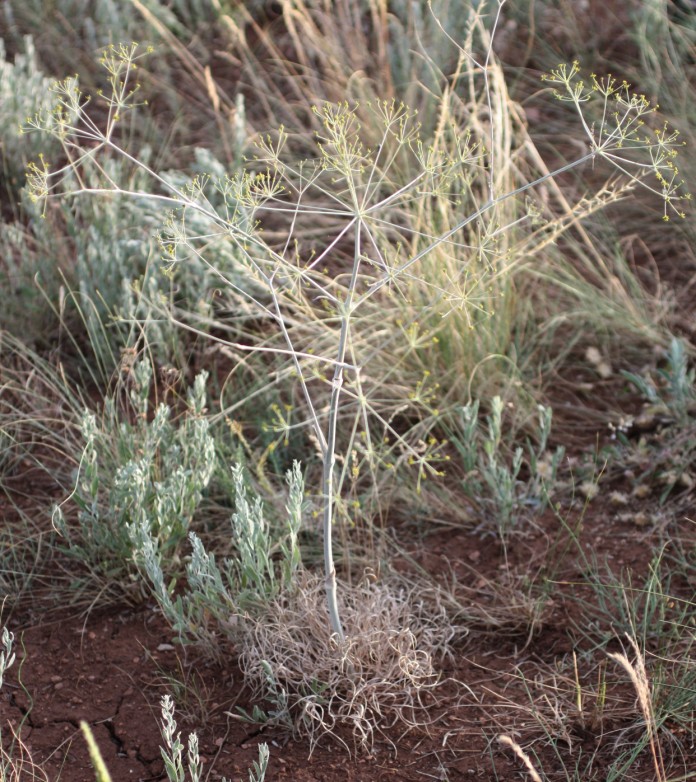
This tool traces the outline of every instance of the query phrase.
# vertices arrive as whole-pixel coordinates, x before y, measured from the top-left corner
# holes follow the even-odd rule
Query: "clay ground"
[[[588,714],[572,714],[573,686],[568,684],[568,661],[573,650],[589,646],[580,629],[588,617],[578,600],[588,596],[586,564],[579,550],[611,564],[615,572],[631,571],[633,583],[643,583],[655,548],[677,532],[680,540],[695,543],[694,527],[681,516],[644,523],[644,515],[654,510],[654,499],[631,503],[629,514],[618,514],[604,498],[586,505],[580,502],[565,518],[578,533],[579,547],[567,547],[568,534],[554,513],[547,512],[503,547],[498,540],[459,526],[437,523],[411,531],[404,521],[399,534],[410,539],[405,548],[419,565],[458,584],[456,595],[469,606],[470,632],[449,659],[440,661],[443,683],[432,696],[431,725],[403,735],[403,725],[387,733],[391,743],[377,741],[370,751],[350,756],[336,739],[324,739],[309,757],[308,743],[295,741],[284,729],[254,725],[239,718],[239,707],[252,711],[233,658],[226,665],[211,665],[179,645],[151,604],[134,609],[122,604],[84,612],[57,608],[38,617],[29,602],[11,618],[19,659],[6,682],[0,704],[0,720],[6,745],[14,734],[50,781],[91,782],[95,779],[78,722],[89,722],[115,782],[164,780],[159,724],[161,696],[168,691],[176,701],[179,727],[184,735],[193,730],[198,732],[206,780],[244,780],[263,740],[269,744],[271,757],[267,779],[330,782],[337,780],[512,780],[526,777],[520,760],[498,742],[499,734],[509,733],[522,743],[533,739],[537,760],[550,779],[563,778],[563,767],[578,758],[594,756],[591,778],[599,780],[621,743],[637,739],[635,695],[615,667],[606,677],[613,707],[594,725]],[[555,742],[545,740],[531,705],[541,714],[540,699],[549,704],[546,717],[552,722],[552,699],[565,714]],[[647,750],[633,763],[628,778],[648,781],[655,775]],[[552,561],[558,563],[545,592],[524,589]],[[675,753],[673,767],[694,771],[694,761]],[[663,737],[666,753],[684,742],[675,742]],[[582,683],[597,674],[580,669],[578,675]],[[681,584],[687,598],[694,596],[689,584]],[[618,629],[614,645],[607,648],[622,648]],[[406,555],[397,565],[410,568]]]

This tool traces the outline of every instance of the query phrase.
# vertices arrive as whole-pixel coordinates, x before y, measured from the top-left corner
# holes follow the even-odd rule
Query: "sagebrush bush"
[[[288,492],[285,517],[281,529],[272,529],[259,497],[249,498],[241,465],[233,465],[234,511],[230,517],[231,555],[217,563],[214,553],[209,553],[194,530],[189,533],[191,552],[185,566],[186,586],[179,594],[173,595],[167,541],[161,539],[157,530],[146,516],[141,516],[129,530],[135,561],[151,583],[155,595],[166,618],[184,643],[198,643],[206,653],[216,655],[222,654],[221,645],[230,642],[237,631],[244,636],[243,619],[264,616],[270,602],[294,589],[295,578],[303,565],[298,539],[303,521],[304,486],[300,466],[296,463],[286,476]]]
[[[519,446],[512,448],[505,440],[503,422],[504,403],[500,397],[494,396],[490,403],[490,411],[485,420],[485,430],[480,421],[478,400],[456,411],[447,429],[460,457],[464,473],[462,488],[475,505],[490,507],[493,522],[502,538],[528,514],[537,515],[544,511],[553,493],[557,472],[564,455],[564,448],[560,446],[553,450],[548,447],[551,431],[552,411],[540,404],[538,408],[538,424],[532,430],[537,442],[527,441],[526,448]],[[521,473],[523,466],[527,474],[523,477]]]
[[[23,51],[16,54],[13,61],[9,62],[4,40],[0,37],[0,132],[3,170],[8,174],[8,184],[17,192],[23,183],[26,165],[42,151],[46,154],[57,151],[60,147],[58,140],[46,143],[34,137],[25,137],[21,130],[22,124],[29,117],[48,109],[51,103],[49,96],[53,79],[46,76],[39,66],[34,40],[30,35],[23,38]]]
[[[104,583],[105,588],[137,592],[137,586],[129,576],[135,574],[134,560],[144,535],[154,536],[167,559],[177,559],[215,467],[215,448],[205,413],[206,397],[206,373],[199,374],[189,392],[186,411],[176,425],[172,424],[170,407],[160,403],[150,418],[151,366],[147,361],[139,361],[130,368],[128,376],[130,409],[120,411],[112,400],[107,400],[101,422],[94,413],[85,412],[82,421],[84,447],[78,467],[75,487],[68,499],[53,509],[53,524],[64,539],[66,553],[88,567],[93,577]],[[76,518],[63,510],[68,504],[76,506]]]

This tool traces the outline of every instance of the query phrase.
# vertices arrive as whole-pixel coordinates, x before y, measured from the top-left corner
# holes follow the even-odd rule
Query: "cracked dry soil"
[[[493,577],[515,579],[546,560],[554,518],[549,514],[534,532],[521,539],[513,550],[504,553],[497,543],[461,529],[439,529],[412,543],[413,557],[430,572],[448,571],[462,584],[470,584],[471,603],[481,610],[482,626],[473,628],[467,643],[443,664],[443,687],[432,707],[432,729],[403,736],[398,726],[390,733],[397,751],[385,742],[376,742],[371,752],[351,758],[336,741],[323,741],[310,756],[307,742],[296,742],[280,727],[260,727],[232,717],[239,706],[250,712],[253,706],[236,665],[212,665],[194,657],[186,660],[187,649],[174,643],[171,630],[150,605],[136,609],[114,606],[93,611],[86,617],[57,610],[32,623],[29,613],[14,616],[8,625],[15,634],[16,663],[7,674],[0,696],[0,724],[6,749],[15,730],[24,748],[25,766],[18,782],[35,779],[44,782],[94,782],[95,776],[78,723],[88,721],[115,782],[153,782],[166,779],[160,749],[160,698],[167,692],[174,698],[182,742],[192,730],[198,734],[206,782],[246,780],[261,741],[269,743],[271,759],[266,779],[299,782],[359,782],[445,780],[515,780],[524,772],[518,759],[498,745],[495,737],[504,731],[534,739],[520,706],[529,697],[518,673],[526,672],[531,682],[535,672],[571,655],[578,641],[570,630],[573,606],[560,584],[533,634],[526,627],[485,628],[486,600],[493,610],[496,599],[487,592]],[[636,573],[646,572],[659,530],[627,528],[601,510],[586,517],[582,530],[583,546],[600,550],[621,568],[629,567]],[[613,754],[609,732],[584,730],[574,751],[596,752],[595,772],[600,773]],[[539,761],[555,780],[560,770],[551,747],[535,743]],[[626,687],[615,695],[629,706],[626,723],[618,722],[611,729],[622,730],[633,723],[635,694]],[[649,756],[636,761],[632,770],[634,780],[653,780]],[[578,562],[569,560],[558,580],[578,583],[583,576]],[[44,773],[30,774],[29,755],[42,766]],[[23,755],[16,744],[14,758]]]

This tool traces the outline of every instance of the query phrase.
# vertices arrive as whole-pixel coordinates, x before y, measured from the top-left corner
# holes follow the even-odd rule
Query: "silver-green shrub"
[[[558,469],[564,454],[562,446],[551,451],[548,443],[551,430],[552,410],[539,404],[535,442],[527,441],[526,448],[518,447],[511,449],[510,437],[505,436],[503,422],[504,401],[496,395],[490,402],[490,412],[485,418],[485,428],[480,420],[478,400],[459,408],[450,431],[453,443],[458,451],[465,474],[462,485],[465,492],[478,504],[486,508],[486,516],[492,515],[495,528],[502,534],[510,530],[527,509],[537,513],[544,510],[552,493]],[[524,479],[521,474],[524,465],[528,469]]]
[[[286,477],[288,488],[287,512],[284,526],[275,532],[265,515],[261,501],[257,496],[250,500],[244,481],[243,469],[237,465],[232,467],[235,510],[230,519],[230,530],[234,553],[219,564],[194,531],[189,532],[191,551],[185,566],[186,587],[174,597],[167,569],[170,565],[165,546],[145,514],[128,527],[137,564],[146,576],[163,613],[183,643],[198,643],[206,652],[215,654],[220,641],[244,631],[243,623],[245,616],[261,616],[266,606],[279,595],[291,593],[296,585],[296,576],[302,565],[298,536],[302,523],[302,510],[304,487],[300,465],[296,462]]]
[[[174,714],[175,707],[173,701],[169,695],[165,695],[161,700],[161,731],[165,746],[160,748],[164,764],[168,782],[186,782],[187,776],[186,769],[191,782],[200,782],[203,778],[203,767],[199,753],[198,738],[196,732],[188,735],[186,756],[184,760],[184,748]],[[259,743],[259,760],[252,763],[252,767],[249,771],[249,782],[264,782],[270,755],[267,743]],[[225,778],[221,781],[226,782]]]
[[[13,650],[14,636],[6,627],[3,627],[1,639],[2,645],[4,649],[0,653],[0,688],[1,688],[4,680],[4,676],[6,672],[13,664],[15,660],[15,654]]]
[[[149,421],[152,370],[149,363],[140,360],[132,369],[132,385],[129,392],[132,416],[123,421],[113,401],[106,402],[103,420],[86,411],[82,423],[84,446],[74,490],[70,498],[77,507],[76,519],[66,517],[63,503],[53,510],[54,524],[65,540],[67,552],[104,577],[117,578],[132,570],[133,543],[151,537],[156,539],[160,551],[170,558],[175,557],[186,537],[216,464],[214,441],[209,431],[209,421],[204,415],[206,400],[206,372],[197,376],[188,395],[187,410],[175,424],[169,406],[160,403]]]
[[[39,67],[35,45],[32,36],[24,36],[23,41],[23,51],[17,54],[12,63],[8,59],[4,40],[0,38],[0,141],[4,165],[9,168],[10,182],[16,184],[24,179],[24,169],[27,163],[38,156],[40,152],[47,153],[60,147],[56,140],[47,143],[34,136],[28,136],[21,131],[22,124],[29,118],[49,108],[51,104],[50,91],[53,81],[45,75]]]

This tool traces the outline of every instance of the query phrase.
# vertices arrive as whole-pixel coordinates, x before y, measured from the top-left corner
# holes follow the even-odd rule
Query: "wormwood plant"
[[[180,732],[177,732],[177,725],[174,713],[175,709],[174,702],[168,694],[161,699],[161,731],[165,746],[160,747],[168,782],[203,782],[203,766],[199,752],[198,736],[195,732],[188,735],[185,755]],[[113,782],[90,726],[82,720],[80,724],[95,772],[96,782]],[[270,756],[267,743],[259,743],[259,761],[253,761],[249,774],[249,782],[264,782]],[[228,782],[224,776],[221,782]]]
[[[338,607],[332,531],[344,479],[349,479],[349,454],[358,451],[372,472],[391,463],[377,444],[387,438],[393,457],[410,461],[421,477],[437,474],[443,444],[429,436],[414,442],[400,430],[394,415],[379,408],[380,383],[369,376],[375,354],[392,350],[398,334],[363,332],[368,323],[376,324],[381,303],[400,295],[406,282],[420,281],[419,268],[430,255],[472,247],[484,262],[475,268],[465,264],[447,289],[430,287],[433,296],[446,298],[454,310],[480,307],[471,292],[489,272],[495,279],[497,238],[533,215],[507,220],[503,206],[553,177],[584,165],[603,163],[630,187],[640,184],[664,199],[665,219],[682,214],[682,201],[688,199],[674,162],[679,140],[667,126],[648,127],[654,110],[644,96],[634,94],[627,83],[594,75],[584,82],[578,64],[560,65],[544,77],[558,98],[576,106],[587,151],[555,170],[513,189],[501,190],[499,172],[509,163],[496,157],[497,133],[489,70],[492,66],[492,33],[483,58],[461,50],[472,77],[481,76],[490,121],[464,133],[455,124],[434,143],[421,137],[416,115],[397,100],[376,100],[364,107],[367,120],[358,121],[358,107],[347,103],[317,105],[313,110],[320,128],[302,160],[291,154],[290,133],[284,128],[258,139],[255,154],[241,170],[221,177],[197,178],[184,188],[177,187],[119,145],[118,124],[137,105],[138,86],[134,78],[140,56],[135,45],[110,46],[102,57],[113,91],[102,97],[106,119],[102,127],[87,109],[89,102],[73,77],[54,85],[55,109],[38,115],[29,125],[62,141],[65,162],[53,167],[43,158],[30,167],[29,180],[34,199],[121,194],[140,197],[145,193],[126,191],[108,177],[104,161],[116,154],[151,177],[151,197],[172,208],[159,239],[171,273],[194,256],[205,264],[209,237],[222,235],[237,248],[246,279],[243,284],[212,267],[222,284],[235,293],[243,310],[254,313],[268,326],[257,343],[227,342],[238,355],[249,352],[285,357],[292,364],[307,417],[297,425],[308,425],[323,465],[321,487],[326,597],[333,634],[345,640]],[[446,203],[457,208],[460,217],[444,224],[433,209],[430,228],[411,218],[418,208]],[[85,186],[85,171],[101,171],[102,186]],[[339,453],[338,425],[348,432],[347,453]],[[498,0],[495,24],[505,2]],[[191,214],[197,214],[196,230],[192,230]],[[364,143],[365,134],[377,141]]]
[[[665,367],[658,370],[655,378],[647,374],[641,375],[625,371],[621,374],[633,384],[649,404],[662,412],[674,417],[676,423],[684,427],[696,413],[696,370],[689,367],[689,361],[683,340],[673,338],[665,357]]]
[[[13,650],[14,642],[14,635],[5,627],[3,627],[1,638],[3,649],[0,653],[0,687],[2,687],[6,671],[12,666],[15,660],[15,654]]]
[[[541,513],[547,505],[564,451],[560,446],[553,451],[548,450],[548,440],[551,432],[552,410],[542,405],[538,405],[537,443],[533,444],[528,440],[525,448],[517,447],[508,459],[506,452],[503,423],[504,401],[497,395],[491,401],[485,429],[480,425],[478,400],[457,410],[452,424],[448,426],[450,437],[461,458],[462,465],[466,472],[463,481],[463,489],[476,504],[488,496],[501,537],[508,532],[520,510],[526,507]],[[529,474],[524,481],[520,474],[524,465]]]
[[[24,723],[29,717],[28,713],[21,717],[19,724],[9,723],[0,725],[0,781],[5,782],[19,782],[26,779],[37,780],[48,782],[46,774],[33,761],[29,749],[23,740],[21,735]],[[7,671],[12,667],[16,658],[14,647],[15,640],[13,634],[4,625],[0,634],[0,690],[3,685]],[[20,677],[19,684],[23,688]],[[5,728],[9,728],[9,735]]]
[[[693,472],[693,455],[696,448],[696,370],[690,366],[689,356],[683,341],[673,337],[659,368],[638,373],[625,371],[621,373],[642,396],[644,400],[642,408],[636,416],[625,421],[623,427],[617,428],[615,436],[617,443],[609,450],[617,465],[632,475],[632,493],[637,496],[646,496],[652,492],[659,498],[659,505],[675,513],[680,505],[689,508],[695,482]],[[625,495],[617,494],[618,500],[623,501]]]
[[[7,628],[3,626],[0,641],[3,647],[0,653],[0,688],[2,688],[6,672],[11,668],[15,661],[14,644],[14,635]],[[11,778],[14,768],[11,755],[7,753],[4,747],[0,746],[0,779]],[[2,731],[0,728],[0,740],[2,737]]]
[[[167,405],[160,404],[149,421],[152,368],[148,361],[139,361],[131,368],[128,393],[132,417],[125,420],[112,399],[106,401],[103,421],[99,422],[94,414],[85,411],[82,420],[84,446],[74,490],[68,499],[77,505],[77,530],[64,515],[65,501],[53,509],[53,524],[67,542],[67,553],[88,566],[94,575],[111,586],[124,583],[126,575],[135,573],[132,566],[134,550],[145,533],[158,539],[160,549],[169,559],[174,558],[188,534],[190,524],[215,467],[214,441],[209,431],[209,421],[204,415],[206,400],[206,373],[199,374],[188,393],[188,409],[176,427],[171,421],[172,411]]]
[[[203,768],[200,758],[198,747],[198,738],[195,732],[190,734],[187,741],[186,762],[184,760],[184,749],[181,739],[181,735],[177,730],[177,725],[174,714],[174,703],[169,695],[164,695],[161,701],[161,711],[162,717],[161,730],[165,745],[161,750],[168,782],[187,782],[186,767],[191,782],[200,782],[203,778]],[[259,743],[259,761],[254,761],[252,767],[249,771],[249,782],[264,782],[270,755],[267,743]],[[227,782],[225,778],[221,782]]]
[[[7,184],[15,188],[23,174],[23,163],[39,153],[41,145],[21,144],[18,118],[32,116],[41,108],[51,104],[47,94],[52,82],[39,68],[33,39],[28,35],[24,40],[23,52],[16,55],[13,62],[8,61],[4,40],[0,37],[0,131],[2,138],[1,150],[3,166],[9,175]]]
[[[236,510],[231,519],[231,531],[236,550],[235,555],[217,563],[214,554],[207,552],[201,540],[192,530],[188,535],[193,549],[185,570],[187,589],[172,599],[163,568],[163,561],[167,562],[167,544],[144,514],[128,529],[136,561],[151,582],[161,610],[183,643],[199,643],[209,651],[216,651],[220,641],[228,638],[237,641],[246,634],[242,619],[253,619],[263,612],[263,608],[280,595],[291,593],[302,565],[298,537],[302,521],[303,481],[299,463],[287,473],[288,494],[285,533],[278,539],[273,536],[260,499],[248,497],[241,465],[232,466]]]

